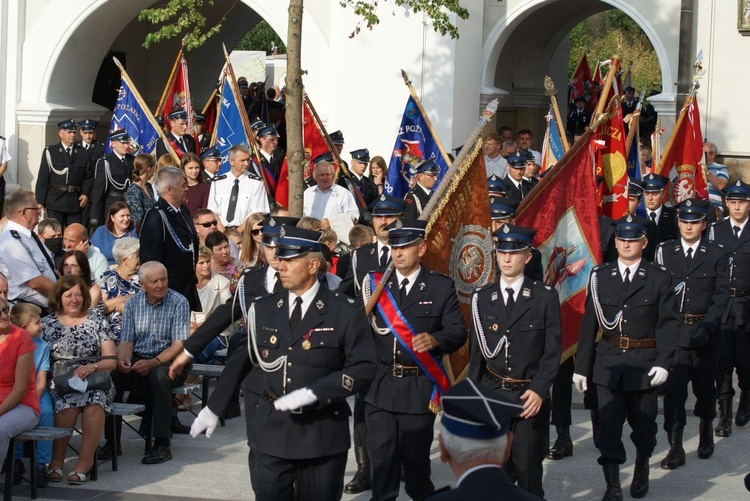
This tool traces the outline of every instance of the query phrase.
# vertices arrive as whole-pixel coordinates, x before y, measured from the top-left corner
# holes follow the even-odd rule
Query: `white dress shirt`
[[[30,302],[43,307],[47,307],[47,297],[37,292],[28,285],[28,281],[39,276],[44,276],[53,281],[57,280],[54,270],[50,267],[48,262],[32,235],[31,231],[25,227],[13,221],[8,221],[4,231],[0,235],[0,270],[7,278],[9,287],[8,298],[13,300],[18,299]],[[20,238],[15,238],[11,233],[12,229],[16,231]],[[52,254],[48,252],[50,259]]]
[[[502,180],[507,174],[507,160],[500,155],[493,159],[486,155],[485,154],[484,161],[485,159],[486,177],[490,178],[493,174],[497,176]]]
[[[359,210],[352,194],[346,189],[334,183],[330,189],[324,192],[317,185],[306,189],[304,192],[303,205],[303,215],[321,219],[342,214],[350,216],[352,222],[359,217]]]
[[[230,171],[226,178],[211,182],[207,208],[217,214],[225,226],[240,226],[250,213],[257,212],[270,212],[268,198],[263,183],[259,180],[250,177],[244,173],[237,178]],[[234,217],[231,221],[226,218],[230,202],[231,192],[236,179],[239,180],[239,192]]]
[[[301,295],[302,301],[301,309],[302,313],[302,319],[305,315],[317,293],[320,288],[320,282],[316,279],[313,286]],[[298,296],[289,290],[288,295],[289,308],[288,309],[289,317],[291,320],[292,313],[296,305],[295,301]]]
[[[632,283],[632,281],[638,268],[640,264],[641,260],[639,260],[635,263],[627,267],[622,261],[618,259],[618,268],[621,276],[624,282],[625,276],[625,270],[628,269],[630,270],[629,277],[628,275],[629,279]]]

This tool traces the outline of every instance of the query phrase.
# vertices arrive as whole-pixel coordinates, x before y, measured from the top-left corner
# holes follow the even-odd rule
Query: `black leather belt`
[[[750,296],[750,289],[740,289],[730,288],[730,297],[743,297]]]
[[[635,339],[623,336],[614,336],[605,332],[603,334],[603,338],[621,349],[626,350],[636,348],[652,348],[656,347],[656,338]]]
[[[78,193],[81,191],[81,187],[69,185],[52,184],[51,182],[50,187],[52,188],[60,191],[72,193]]]
[[[682,323],[688,325],[692,325],[700,323],[705,318],[705,314],[690,314],[680,313],[680,319]]]
[[[388,373],[395,377],[400,378],[411,376],[416,376],[422,373],[420,368],[417,366],[405,366],[400,364],[388,365],[381,363],[380,362],[379,367],[384,370]]]
[[[526,390],[530,385],[531,380],[521,380],[499,375],[488,369],[487,370],[485,377],[492,382],[500,386],[500,389],[508,391]]]

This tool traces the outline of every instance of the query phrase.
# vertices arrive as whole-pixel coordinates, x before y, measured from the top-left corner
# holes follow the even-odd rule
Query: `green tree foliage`
[[[458,28],[450,21],[450,13],[455,13],[460,19],[466,19],[470,16],[468,10],[462,7],[457,0],[390,0],[393,7],[402,6],[411,9],[416,13],[423,12],[432,20],[434,30],[443,35],[448,35],[452,38],[459,38]],[[355,36],[360,32],[363,25],[370,30],[380,21],[376,12],[379,2],[389,3],[389,0],[340,0],[340,5],[345,8],[349,7],[353,9],[355,14],[362,19],[351,34],[350,38]]]
[[[611,9],[588,18],[577,25],[570,33],[569,78],[572,76],[586,47],[588,47],[588,60],[593,72],[596,60],[607,60],[614,54],[620,55],[623,70],[630,67],[636,93],[640,93],[642,86],[646,85],[647,91],[652,90],[661,91],[662,78],[658,58],[649,39],[633,19],[617,9]]]
[[[219,22],[210,27],[206,27],[207,20],[203,10],[214,6],[215,2],[211,0],[168,0],[164,5],[142,10],[139,14],[138,19],[159,26],[157,30],[148,34],[144,42],[144,47],[149,48],[152,44],[178,36],[182,34],[185,47],[188,51],[201,46],[212,36],[219,32],[226,15],[236,5],[237,0],[232,5]]]
[[[242,37],[235,48],[237,50],[266,51],[267,54],[271,54],[271,47],[273,43],[277,48],[278,54],[286,54],[286,46],[269,24],[266,21],[262,20]]]

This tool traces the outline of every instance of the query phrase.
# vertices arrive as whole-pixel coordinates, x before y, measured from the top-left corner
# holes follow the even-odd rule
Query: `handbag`
[[[86,391],[101,390],[106,392],[111,388],[112,382],[109,373],[105,372],[94,372],[84,380],[88,383]],[[74,369],[68,372],[57,376],[53,378],[55,390],[59,395],[65,395],[75,393],[81,393],[70,386],[69,381],[73,377]]]

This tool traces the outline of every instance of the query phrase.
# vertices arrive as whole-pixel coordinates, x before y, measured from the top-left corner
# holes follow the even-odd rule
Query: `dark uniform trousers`
[[[522,404],[520,397],[528,388],[543,399],[542,406],[536,415],[528,419],[514,419],[512,425],[514,436],[510,459],[505,464],[506,471],[517,476],[519,487],[540,497],[544,497],[542,464],[549,448],[549,423],[551,407],[549,392],[558,371],[562,345],[559,299],[555,290],[526,276],[509,317],[503,299],[500,282],[490,284],[478,290],[472,298],[471,349],[468,377],[474,381],[502,393],[512,400]],[[503,387],[499,377],[525,382],[526,388]],[[508,342],[507,349],[501,349],[495,357],[488,358],[483,346],[491,353],[496,350],[501,342]]]
[[[434,486],[430,479],[430,449],[433,438],[434,415],[428,407],[434,386],[429,377],[419,369],[417,375],[397,375],[385,368],[398,364],[414,368],[418,364],[389,331],[384,335],[373,332],[379,369],[366,397],[367,448],[372,468],[372,492],[374,501],[393,500],[398,496],[400,485],[400,468],[403,463],[406,493],[413,499],[419,499],[433,491]],[[446,276],[422,267],[403,304],[399,296],[399,287],[395,273],[388,280],[387,286],[404,316],[417,333],[426,332],[432,335],[440,345],[431,352],[437,359],[462,347],[466,340],[466,333],[453,281]],[[374,313],[378,327],[382,328],[386,325],[378,312]]]
[[[583,375],[593,374],[598,400],[598,446],[600,453],[599,464],[624,464],[626,456],[622,438],[623,425],[626,418],[632,429],[631,438],[641,456],[650,457],[656,444],[657,393],[651,387],[648,373],[652,367],[670,368],[676,347],[679,325],[674,294],[669,276],[662,267],[641,260],[628,287],[624,284],[616,260],[594,268],[590,277],[585,312],[580,331],[575,373]],[[631,339],[655,339],[656,347],[622,349],[607,340],[606,335],[618,337],[622,335]],[[604,329],[604,337],[598,344],[594,343],[599,324],[593,304],[595,296],[606,322],[611,322],[622,311],[621,328]]]
[[[289,293],[285,290],[259,298],[254,302],[255,322],[251,333],[261,364],[277,362],[282,355],[287,357],[281,369],[269,372],[261,365],[250,372],[259,371],[262,395],[258,402],[250,435],[250,444],[255,456],[254,488],[259,501],[292,501],[294,480],[301,500],[337,500],[342,496],[347,453],[350,446],[349,418],[351,411],[345,400],[369,384],[375,374],[374,347],[362,306],[321,286],[297,327],[292,329],[289,322]],[[275,410],[274,399],[301,388],[309,388],[319,400],[295,413]]]
[[[681,314],[704,315],[702,319],[682,317],[677,348],[665,387],[664,402],[664,431],[671,432],[684,428],[686,421],[685,404],[688,396],[687,387],[690,380],[696,400],[694,413],[698,418],[711,420],[715,417],[717,392],[715,378],[718,362],[721,331],[720,324],[729,300],[728,257],[726,249],[705,239],[700,241],[689,265],[680,239],[663,242],[656,251],[656,262],[666,268],[670,275],[672,287],[678,290],[677,301]],[[705,345],[697,348],[691,346],[691,336],[698,328],[707,330],[709,337]]]
[[[722,318],[720,353],[717,374],[718,397],[721,401],[731,399],[735,394],[732,381],[734,367],[737,371],[738,383],[741,390],[750,390],[750,232],[747,225],[738,238],[735,237],[732,228],[731,218],[727,218],[713,225],[708,238],[722,244],[729,254],[730,261],[729,274],[730,297],[728,306]]]

